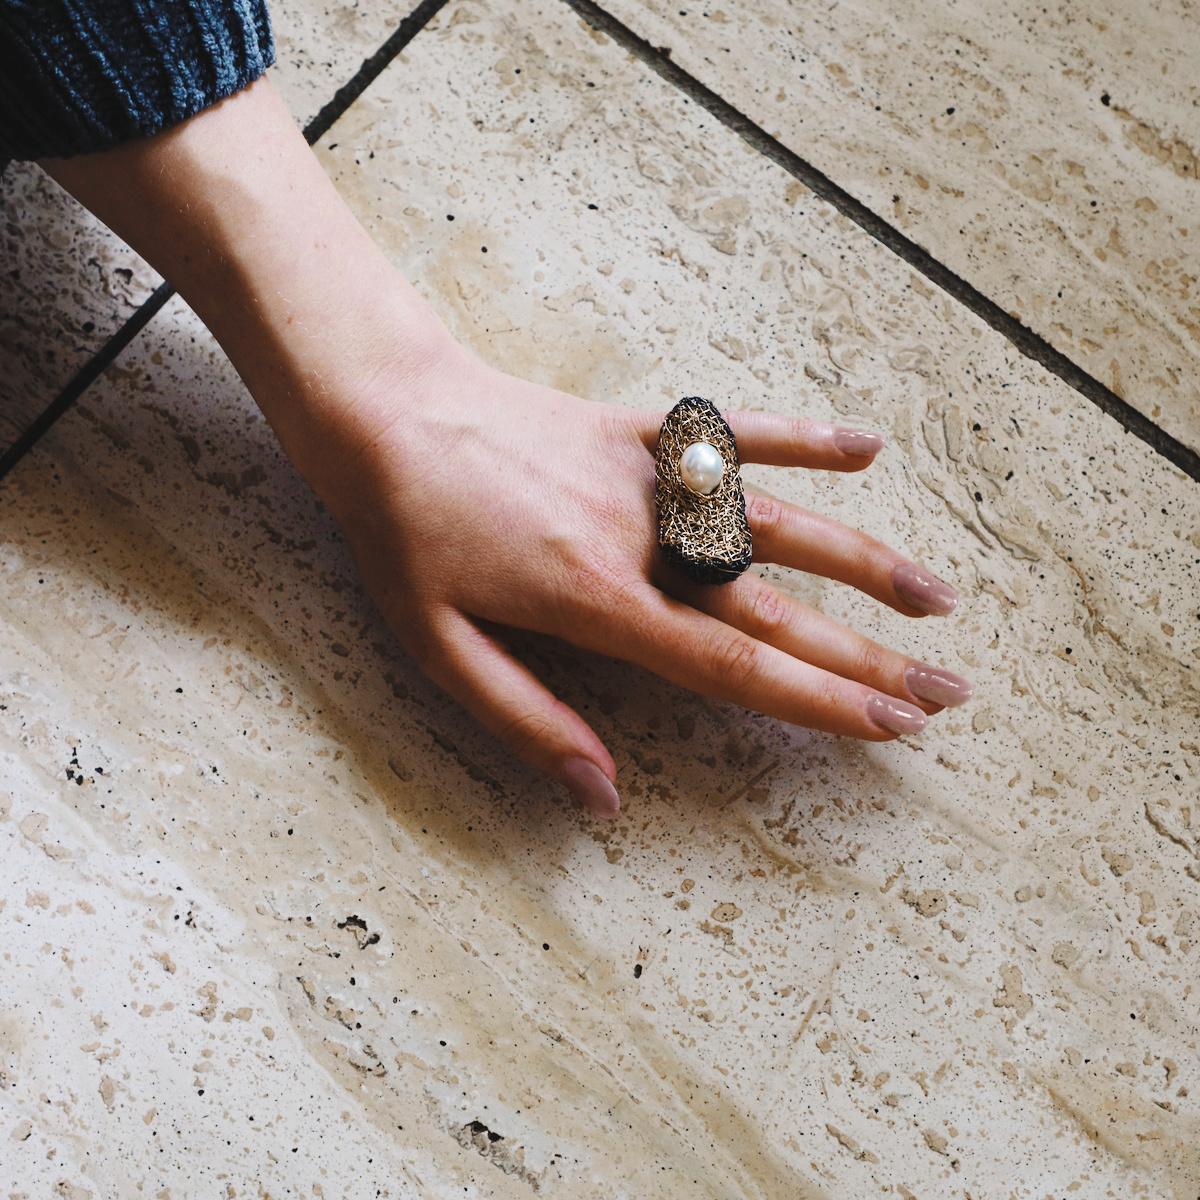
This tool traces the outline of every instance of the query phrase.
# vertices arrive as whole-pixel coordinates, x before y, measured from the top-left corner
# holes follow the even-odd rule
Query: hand
[[[492,370],[456,344],[426,302],[403,280],[354,219],[265,79],[163,134],[97,154],[45,164],[55,177],[167,275],[215,334],[296,463],[344,525],[370,591],[405,646],[423,668],[524,759],[557,778],[596,814],[613,816],[619,808],[613,759],[592,730],[504,649],[503,628],[531,629],[640,664],[682,686],[818,729],[877,741],[921,730],[927,714],[970,697],[966,681],[877,645],[748,574],[721,587],[692,585],[665,567],[657,553],[652,454],[662,417],[581,400]],[[845,582],[913,617],[953,609],[953,590],[879,542],[766,496],[747,496],[757,560],[799,567]],[[847,471],[869,466],[882,438],[768,415],[728,412],[744,462]]]
[[[802,725],[876,741],[922,730],[927,715],[970,698],[967,681],[874,643],[748,573],[729,585],[692,584],[662,562],[656,544],[653,452],[662,416],[587,401],[500,373],[457,346],[429,365],[418,381],[375,372],[373,387],[355,405],[362,442],[316,482],[349,537],[366,585],[406,650],[427,674],[524,760],[557,778],[596,815],[613,816],[619,808],[612,757],[585,720],[551,693],[503,644],[504,628],[528,629],[639,664],[684,687]],[[840,524],[763,494],[749,492],[747,502],[757,561],[796,566],[849,584],[912,617],[952,610],[953,590],[881,543]],[[883,443],[879,436],[764,414],[727,412],[743,461],[854,472],[868,466]]]

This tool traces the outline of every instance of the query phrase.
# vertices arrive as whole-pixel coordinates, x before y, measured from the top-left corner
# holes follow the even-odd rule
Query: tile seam
[[[665,50],[655,47],[592,0],[561,0],[583,20],[612,39],[719,120],[757,151],[770,159],[1003,336],[1023,355],[1038,363],[1191,478],[1200,481],[1200,455],[1165,430],[910,239],[676,63]],[[55,398],[0,457],[1,482],[173,296],[175,290],[163,282],[81,367]],[[303,128],[310,145],[322,136],[450,0],[423,0]]]
[[[784,170],[902,260],[981,319],[1025,356],[1049,371],[1190,478],[1200,482],[1200,453],[1169,433],[990,298],[876,213],[811,163],[785,145],[673,60],[668,49],[656,47],[593,0],[560,0],[584,22],[610,38],[759,152]]]
[[[175,294],[174,287],[163,281],[81,366],[47,406],[0,456],[0,483],[13,470],[62,416],[71,409],[88,388],[113,362]],[[401,20],[391,35],[364,60],[351,78],[335,91],[333,95],[303,127],[304,137],[311,146],[327,133],[339,118],[446,5],[450,0],[423,0],[414,10]]]
[[[160,284],[84,363],[55,397],[0,456],[0,483],[16,467],[50,429],[76,402],[87,389],[116,359],[175,293],[173,287],[164,282]]]

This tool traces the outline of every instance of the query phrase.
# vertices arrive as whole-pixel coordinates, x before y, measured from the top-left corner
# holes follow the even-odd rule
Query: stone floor
[[[1185,0],[1151,4],[1141,20],[1095,4],[890,6],[757,0],[705,10],[653,0],[448,0],[321,139],[320,157],[359,216],[462,337],[503,368],[583,395],[665,407],[701,378],[722,404],[835,417],[888,430],[887,456],[866,476],[770,478],[773,489],[889,539],[955,580],[968,599],[950,622],[911,624],[823,581],[787,575],[784,586],[872,633],[973,676],[978,698],[916,739],[879,746],[842,742],[689,696],[635,669],[538,642],[528,657],[615,750],[625,809],[615,826],[595,826],[507,756],[406,663],[358,588],[344,544],[282,456],[219,350],[181,301],[172,300],[86,388],[71,383],[158,284],[149,269],[28,166],[4,175],[1,432],[6,445],[68,386],[78,398],[0,482],[0,1185],[2,1197],[665,1197],[1194,1200],[1200,1190],[1200,754],[1198,482],[1059,377],[795,177],[799,155],[1187,449],[1198,446],[1196,85],[1183,50],[1196,33]],[[305,121],[375,52],[408,10],[289,0],[276,4],[281,86]],[[713,92],[780,141],[779,155],[703,101]]]

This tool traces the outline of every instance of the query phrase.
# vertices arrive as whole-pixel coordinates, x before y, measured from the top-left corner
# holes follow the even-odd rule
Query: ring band
[[[659,547],[665,559],[693,581],[704,583],[723,583],[735,580],[752,562],[752,541],[746,511],[735,436],[713,403],[697,396],[682,399],[668,414],[661,425],[656,455],[656,501]]]

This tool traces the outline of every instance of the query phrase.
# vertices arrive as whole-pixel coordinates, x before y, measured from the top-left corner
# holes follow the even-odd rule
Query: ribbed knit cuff
[[[0,0],[0,160],[60,157],[91,152],[162,131],[245,87],[274,63],[275,51],[266,0]]]

